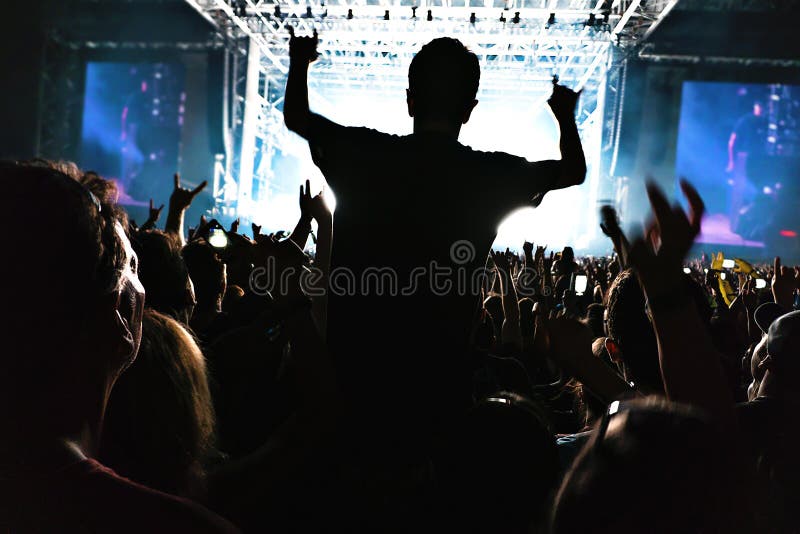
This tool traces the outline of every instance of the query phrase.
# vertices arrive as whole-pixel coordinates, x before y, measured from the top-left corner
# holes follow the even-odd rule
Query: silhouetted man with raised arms
[[[413,135],[395,136],[368,129],[342,126],[308,110],[307,68],[317,57],[317,35],[290,39],[291,64],[287,84],[284,113],[286,127],[308,140],[313,158],[337,196],[327,336],[351,401],[369,413],[412,418],[444,409],[444,403],[456,403],[469,395],[466,355],[472,316],[478,305],[478,295],[469,286],[473,271],[482,268],[500,222],[512,209],[538,203],[546,192],[583,183],[586,165],[573,114],[579,94],[556,85],[549,104],[561,128],[561,161],[532,162],[504,153],[478,152],[458,142],[459,133],[475,106],[480,74],[478,58],[456,39],[438,38],[425,45],[414,58],[409,69],[408,111],[413,120]],[[465,273],[466,284],[459,284],[459,270]]]

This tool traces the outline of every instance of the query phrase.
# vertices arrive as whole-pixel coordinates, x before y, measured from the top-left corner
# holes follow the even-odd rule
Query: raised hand
[[[506,252],[501,252],[493,250],[491,252],[492,259],[496,268],[498,271],[507,272],[510,270],[510,265],[508,255],[510,250],[506,249]]]
[[[289,25],[287,28],[290,34],[289,47],[289,52],[291,61],[303,62],[309,64],[316,60],[319,55],[317,51],[318,41],[318,34],[315,28],[312,37],[299,37],[295,36],[293,27]]]
[[[526,241],[525,241],[523,245],[523,250],[526,255],[532,254],[533,252],[533,243]]]
[[[319,224],[329,223],[332,219],[332,213],[325,200],[323,192],[320,192],[319,194],[310,199],[308,208],[311,215],[317,222]]]
[[[162,211],[164,207],[164,204],[157,208],[154,207],[153,199],[151,198],[149,202],[149,213],[147,221],[142,225],[141,229],[147,229],[155,227],[156,224],[160,217]]]
[[[553,89],[553,93],[547,102],[557,120],[569,119],[574,120],[575,111],[581,92],[576,92],[564,86],[558,84],[554,84]]]
[[[207,181],[205,180],[192,190],[181,187],[180,174],[175,172],[174,177],[174,188],[170,198],[170,210],[184,210],[188,208],[194,199],[207,185]]]
[[[313,217],[311,212],[312,198],[310,194],[310,180],[306,180],[304,185],[300,185],[299,196],[299,204],[301,212],[301,219],[309,223]]]
[[[251,223],[251,227],[253,238],[254,241],[258,241],[258,240],[261,236],[261,232],[262,226],[255,223]]]
[[[794,301],[794,293],[797,288],[797,282],[795,278],[796,271],[788,267],[782,265],[780,257],[775,257],[774,262],[774,273],[771,286],[773,296],[776,303],[788,310],[792,309]]]
[[[665,296],[675,291],[681,291],[683,261],[700,231],[702,218],[705,211],[704,202],[692,185],[681,179],[681,188],[689,203],[688,215],[679,207],[671,207],[662,191],[652,182],[648,183],[647,190],[655,218],[648,228],[645,236],[647,240],[640,238],[633,243],[630,252],[630,260],[649,298]]]
[[[600,228],[606,236],[613,238],[621,233],[621,229],[619,225],[617,213],[613,207],[609,205],[605,205],[600,208],[601,219]]]
[[[241,219],[237,218],[231,224],[229,232],[233,234],[238,233],[238,228],[240,224],[240,220]]]

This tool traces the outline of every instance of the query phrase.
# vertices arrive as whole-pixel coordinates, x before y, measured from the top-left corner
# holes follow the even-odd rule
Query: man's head
[[[194,284],[198,306],[205,308],[221,308],[222,298],[225,293],[227,280],[226,267],[214,249],[203,239],[198,239],[187,244],[182,251],[183,257],[191,279]]]
[[[602,420],[595,427],[592,437],[575,460],[563,480],[554,504],[551,533],[566,533],[593,531],[623,533],[634,532],[697,532],[748,531],[748,508],[744,499],[747,480],[741,460],[725,442],[726,436],[702,413],[691,407],[670,403],[660,398],[652,397],[642,400],[612,403]]]
[[[447,512],[449,530],[469,532],[526,532],[531,522],[546,510],[549,503],[549,495],[558,477],[558,455],[553,434],[544,416],[542,408],[525,397],[509,392],[499,392],[479,402],[454,426],[445,454],[436,466]]]
[[[82,176],[70,177],[48,166],[0,163],[0,184],[12,200],[0,214],[0,223],[6,231],[4,243],[6,252],[0,277],[8,313],[0,325],[4,347],[0,354],[0,390],[14,397],[19,406],[31,400],[86,385],[73,383],[76,378],[111,382],[135,357],[140,341],[144,294],[136,272],[137,259],[126,236],[119,211],[82,182]]]
[[[607,344],[608,352],[614,360],[622,359],[627,371],[626,378],[635,382],[638,388],[643,386],[645,390],[657,392],[662,389],[656,337],[645,310],[645,296],[633,271],[628,269],[618,275],[608,290],[606,308],[606,332],[609,337]]]
[[[187,325],[195,304],[194,287],[181,252],[181,244],[174,236],[159,230],[138,231],[134,236],[133,245],[140,262],[140,275],[142,283],[147,291],[147,306],[177,319]]]
[[[761,361],[760,365],[777,378],[784,389],[798,389],[800,382],[800,311],[793,311],[774,320],[769,327],[766,342],[767,356]]]
[[[407,99],[409,115],[420,120],[442,121],[460,126],[468,121],[471,113],[477,102],[476,98],[480,77],[480,69],[477,56],[466,48],[460,41],[450,38],[437,38],[422,47],[412,60],[409,70],[409,88],[407,92]]]

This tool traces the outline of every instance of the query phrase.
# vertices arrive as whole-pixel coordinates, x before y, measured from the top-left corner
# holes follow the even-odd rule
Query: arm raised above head
[[[317,51],[318,37],[316,29],[312,37],[296,37],[293,30],[289,25],[289,31],[291,36],[289,44],[290,50],[290,66],[287,81],[284,105],[284,122],[288,129],[307,139],[311,112],[309,107],[308,94],[308,69],[310,64],[317,59],[318,55]]]
[[[561,158],[557,176],[552,189],[560,189],[582,184],[585,179],[587,167],[584,154],[575,119],[575,110],[580,94],[560,85],[554,85],[553,94],[547,102],[558,123],[560,130],[560,144]]]

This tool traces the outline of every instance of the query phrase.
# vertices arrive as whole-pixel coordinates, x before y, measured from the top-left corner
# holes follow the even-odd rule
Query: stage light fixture
[[[348,9],[347,16],[347,20],[352,20],[353,18],[353,13],[352,9]]]
[[[389,10],[385,10],[384,16],[384,20],[386,21],[390,20],[390,15]]]
[[[548,27],[556,24],[556,17],[555,13],[550,13],[547,23],[547,25]]]
[[[429,22],[433,20],[432,11],[433,10],[428,10],[427,13],[427,21],[429,21]]]
[[[476,15],[473,11],[473,13],[471,13],[469,21],[471,22],[469,23],[474,25],[476,22]]]
[[[521,23],[520,22],[520,12],[515,12],[515,14],[513,18],[512,19],[512,23],[517,24]]]
[[[593,13],[591,13],[587,22],[586,21],[586,26],[594,27],[596,24],[596,15]]]
[[[307,6],[306,9],[305,18],[313,18],[313,15],[311,6]]]
[[[500,19],[498,20],[502,23],[505,23],[507,19],[505,18],[504,13],[501,13]]]
[[[279,19],[282,18],[282,14],[281,11],[280,6],[276,4],[274,8],[274,16]]]
[[[416,17],[416,12],[418,7],[416,6],[412,6],[412,18],[415,19]]]

